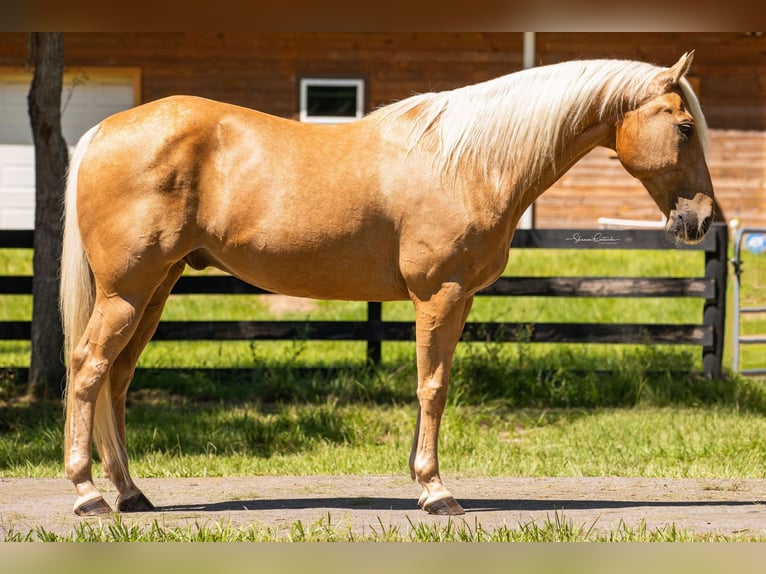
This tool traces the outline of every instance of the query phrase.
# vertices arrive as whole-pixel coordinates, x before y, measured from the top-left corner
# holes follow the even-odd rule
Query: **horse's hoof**
[[[99,497],[84,503],[74,508],[75,515],[83,516],[95,516],[108,514],[112,514],[112,509],[103,498]]]
[[[439,515],[449,515],[449,516],[466,514],[461,505],[451,496],[442,498],[429,502],[425,502],[421,507],[430,514]]]
[[[147,512],[152,511],[156,508],[154,506],[143,493],[140,492],[130,497],[122,500],[119,500],[117,505],[118,511],[127,513],[136,512]]]

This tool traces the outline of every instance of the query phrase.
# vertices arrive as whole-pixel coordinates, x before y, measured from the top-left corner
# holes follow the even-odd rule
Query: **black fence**
[[[573,230],[553,229],[517,230],[511,248],[532,249],[536,248],[621,249],[705,251],[705,264],[699,277],[501,277],[493,284],[479,292],[476,296],[610,297],[633,298],[639,297],[696,298],[704,300],[701,321],[682,324],[606,323],[541,323],[467,322],[462,337],[462,341],[575,343],[658,344],[696,345],[701,347],[703,368],[706,375],[716,378],[721,376],[725,321],[728,235],[725,224],[715,224],[702,243],[692,246],[677,244],[662,231],[646,230]],[[414,341],[414,322],[382,321],[382,303],[370,302],[367,307],[367,319],[359,321],[161,321],[153,340],[313,340],[366,341],[368,359],[380,362],[382,341]],[[270,293],[229,276],[182,276],[173,290],[172,294],[265,294]],[[32,276],[6,276],[0,269],[0,294],[32,294]],[[0,321],[0,340],[29,340],[31,324],[27,321]],[[33,248],[33,231],[0,231],[0,248]]]

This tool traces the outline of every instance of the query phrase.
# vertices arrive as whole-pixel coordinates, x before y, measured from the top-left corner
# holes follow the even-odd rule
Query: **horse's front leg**
[[[416,313],[416,333],[419,409],[410,461],[412,476],[422,486],[423,491],[418,502],[422,508],[432,514],[455,515],[464,513],[463,509],[443,484],[440,477],[438,459],[438,439],[440,423],[445,408],[450,370],[455,349],[473,300],[473,296],[466,296],[462,287],[457,283],[447,283],[435,294],[426,300],[413,297]]]

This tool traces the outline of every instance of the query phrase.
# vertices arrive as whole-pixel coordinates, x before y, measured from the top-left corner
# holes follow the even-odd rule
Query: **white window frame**
[[[334,78],[312,77],[300,78],[299,93],[299,117],[300,121],[310,123],[343,123],[357,120],[364,116],[365,108],[365,80],[360,78]],[[338,86],[352,86],[357,88],[356,93],[356,107],[354,116],[325,116],[309,115],[308,110],[308,91],[310,86],[327,86],[331,87]]]

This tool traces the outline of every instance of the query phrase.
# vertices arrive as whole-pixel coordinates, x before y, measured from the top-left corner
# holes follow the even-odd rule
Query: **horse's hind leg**
[[[112,406],[117,440],[111,445],[108,441],[103,444],[101,454],[105,473],[110,479],[118,490],[116,505],[118,511],[125,512],[153,511],[154,506],[134,483],[129,473],[128,466],[125,411],[127,391],[134,374],[139,357],[154,333],[171,290],[185,268],[185,263],[180,261],[170,269],[162,284],[155,291],[144,312],[133,336],[114,362],[110,378]]]
[[[98,397],[108,380],[111,368],[115,360],[134,333],[136,326],[136,317],[141,315],[146,304],[141,298],[131,299],[121,296],[107,296],[98,289],[94,308],[84,333],[74,350],[71,359],[71,374],[67,394],[67,425],[65,453],[66,476],[73,482],[78,494],[74,509],[75,513],[85,515],[107,513],[110,509],[93,482],[91,452]]]
[[[423,489],[418,503],[425,510],[433,514],[455,515],[464,513],[463,509],[443,484],[439,474],[438,451],[439,428],[446,402],[449,373],[456,346],[472,303],[472,297],[465,296],[460,285],[452,283],[443,286],[441,290],[426,301],[415,299],[419,410],[410,462],[411,473]]]

